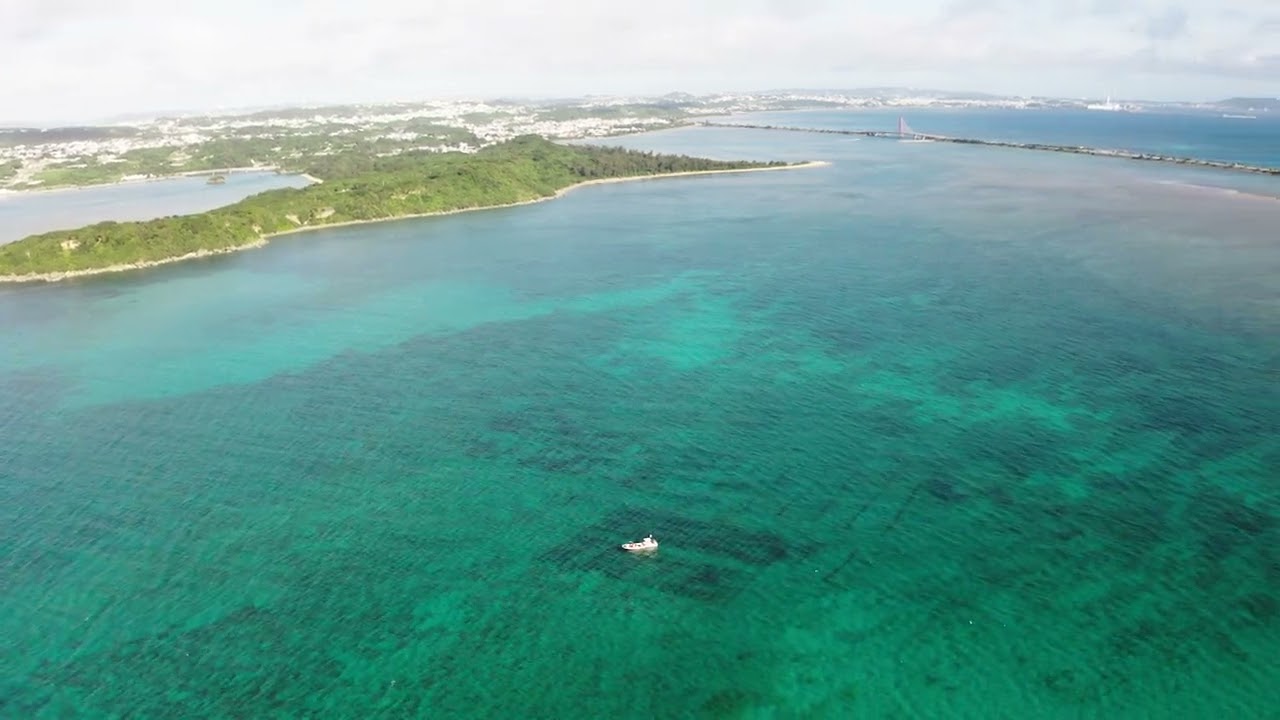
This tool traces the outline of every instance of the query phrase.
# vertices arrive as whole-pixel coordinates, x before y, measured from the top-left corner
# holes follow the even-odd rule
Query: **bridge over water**
[[[1276,176],[1280,176],[1280,168],[1186,157],[1082,146],[988,140],[921,133],[911,129],[903,118],[899,118],[897,130],[828,129],[770,125],[723,123],[704,121],[696,124],[706,127],[733,128],[869,137],[912,142],[941,142],[998,147],[1109,157],[1203,167]]]

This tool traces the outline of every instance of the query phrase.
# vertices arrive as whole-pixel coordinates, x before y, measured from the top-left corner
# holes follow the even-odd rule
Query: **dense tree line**
[[[785,165],[781,163],[721,161],[599,147],[559,145],[535,136],[525,136],[473,153],[408,153],[383,158],[363,153],[342,153],[321,158],[306,169],[326,182],[305,188],[272,190],[210,212],[139,222],[103,222],[76,230],[45,233],[0,247],[0,274],[27,274],[89,269],[125,263],[160,260],[202,250],[216,250],[247,244],[273,233],[355,220],[387,219],[400,216],[507,204],[550,196],[561,189],[589,179]]]

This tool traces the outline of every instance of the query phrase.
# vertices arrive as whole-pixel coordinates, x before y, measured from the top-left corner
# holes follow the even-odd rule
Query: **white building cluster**
[[[726,93],[702,96],[675,94],[659,98],[619,97],[592,97],[573,102],[489,102],[472,99],[376,105],[358,105],[286,109],[248,113],[161,118],[135,127],[139,132],[133,137],[0,146],[0,164],[19,162],[23,168],[7,181],[10,187],[28,184],[42,168],[90,162],[111,163],[132,150],[163,147],[192,151],[210,140],[313,137],[339,140],[333,144],[321,142],[309,155],[325,155],[360,142],[389,141],[399,146],[381,150],[383,156],[412,151],[468,152],[521,135],[534,134],[556,139],[604,137],[670,127],[689,117],[812,107],[912,107],[1023,108],[1072,103],[1021,98],[976,98],[897,90],[852,92],[804,90],[760,93]],[[461,129],[476,137],[477,144],[447,137],[438,127]]]

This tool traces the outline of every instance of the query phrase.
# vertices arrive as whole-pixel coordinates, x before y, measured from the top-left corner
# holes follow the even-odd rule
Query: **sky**
[[[897,86],[1018,95],[1161,100],[1207,100],[1239,95],[1280,97],[1280,0],[680,0],[184,0],[0,0],[0,124],[93,122],[123,114],[226,109],[301,103],[390,101],[458,97],[532,97]]]

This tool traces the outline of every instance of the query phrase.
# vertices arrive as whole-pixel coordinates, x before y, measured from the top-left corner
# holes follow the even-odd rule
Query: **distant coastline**
[[[277,166],[245,166],[242,167],[187,171],[144,177],[130,177],[113,181],[80,185],[33,186],[20,189],[9,187],[0,187],[0,197],[14,197],[26,195],[83,191],[113,187],[174,180],[189,177],[198,177],[219,174],[227,175],[234,174],[265,173],[271,172],[302,177],[313,183],[319,183],[319,180],[304,173],[293,173],[285,171]]]
[[[1140,152],[1075,145],[976,139],[913,132],[819,128],[771,125],[713,122],[705,121],[698,124],[703,127],[745,129],[823,134],[903,140],[910,135],[908,142],[937,142],[1051,152],[1174,164],[1265,175],[1280,176],[1280,168],[1245,163],[1166,155],[1158,153]]]
[[[17,275],[0,275],[0,283],[55,282],[70,279],[137,270],[232,253],[262,247],[272,238],[320,230],[422,218],[437,217],[477,211],[516,207],[557,199],[575,190],[588,186],[670,178],[814,168],[831,165],[826,161],[808,161],[789,165],[676,172],[586,180],[557,190],[553,194],[519,202],[461,208],[436,212],[405,214],[374,219],[345,221],[325,224],[307,225],[276,232],[268,233],[246,243],[218,249],[204,249],[178,256],[154,260],[125,263],[98,268]],[[303,175],[317,184],[323,181]]]

